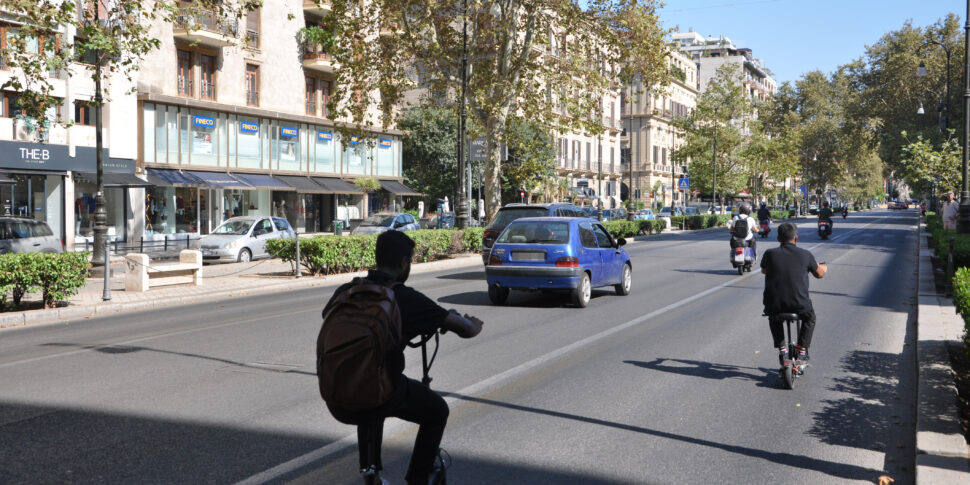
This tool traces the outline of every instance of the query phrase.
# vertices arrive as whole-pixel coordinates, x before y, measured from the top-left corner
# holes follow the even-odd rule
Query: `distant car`
[[[266,241],[278,238],[294,238],[294,231],[286,219],[275,217],[266,217],[246,216],[230,218],[221,224],[209,234],[201,237],[199,244],[204,262],[212,263],[217,262],[248,262],[252,260],[269,256],[266,250]]]
[[[603,209],[603,220],[625,220],[628,214],[625,208],[615,208],[613,209]]]
[[[420,224],[413,215],[406,213],[390,212],[373,214],[362,221],[352,232],[353,235],[375,234],[390,230],[407,231],[420,229]]]
[[[678,206],[671,207],[667,206],[662,208],[657,217],[663,217],[680,216],[684,216],[684,211],[682,207]]]
[[[483,264],[487,264],[490,249],[495,240],[511,221],[526,217],[547,217],[551,216],[570,217],[590,217],[583,209],[570,203],[527,204],[511,203],[501,208],[494,218],[490,221],[483,232],[482,249]],[[595,217],[595,208],[592,217]]]
[[[689,207],[691,206],[684,208],[685,214],[686,215],[699,215],[699,210],[695,207]]]
[[[587,306],[590,300],[592,288],[612,285],[618,295],[630,294],[632,282],[632,264],[629,256],[622,246],[627,243],[623,238],[615,240],[600,222],[586,218],[545,217],[519,219],[509,224],[494,243],[485,269],[489,298],[493,304],[500,305],[506,301],[511,290],[558,290],[570,293],[574,305],[581,308]]]
[[[61,240],[55,236],[46,222],[29,218],[13,217],[0,217],[0,254],[7,253],[25,253],[29,252],[58,253],[63,252],[63,245]]]
[[[655,215],[651,209],[639,209],[634,215],[634,220],[655,220]]]

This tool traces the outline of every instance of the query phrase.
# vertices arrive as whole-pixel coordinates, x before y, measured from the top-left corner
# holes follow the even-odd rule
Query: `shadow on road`
[[[677,374],[687,376],[718,380],[731,379],[753,380],[758,387],[781,388],[779,374],[777,369],[761,368],[720,364],[693,360],[658,358],[653,361],[647,362],[626,360],[625,363],[652,370]]]
[[[732,276],[730,275],[738,276],[737,269],[710,270],[688,269],[673,269],[673,271],[684,273],[701,274],[719,275],[726,276]]]
[[[529,292],[512,290],[504,306],[513,307],[546,308],[558,308],[571,305],[568,291],[543,291]],[[486,290],[444,295],[436,300],[440,303],[476,306],[494,306],[489,298]],[[612,289],[593,289],[590,297],[592,300],[616,294]]]
[[[454,393],[441,392],[440,394],[470,402],[500,407],[516,411],[537,414],[587,423],[667,439],[674,440],[694,445],[712,448],[749,457],[759,458],[777,464],[822,472],[842,479],[874,481],[882,472],[868,469],[855,465],[833,462],[794,453],[764,450],[718,442],[659,430],[557,411],[542,409]]]
[[[456,273],[446,274],[438,276],[437,275],[437,279],[458,280],[465,280],[472,281],[476,280],[485,281],[485,275],[484,271],[469,271],[471,272]]]

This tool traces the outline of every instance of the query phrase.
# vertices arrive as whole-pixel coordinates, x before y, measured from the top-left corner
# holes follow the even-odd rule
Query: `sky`
[[[665,0],[666,5],[657,11],[665,29],[679,26],[682,32],[690,28],[704,36],[727,36],[739,47],[748,47],[773,72],[778,83],[799,80],[804,73],[818,69],[828,73],[841,65],[863,56],[867,45],[875,44],[886,32],[899,29],[908,20],[912,20],[914,26],[927,26],[953,12],[963,19],[967,8],[966,2],[948,0]]]

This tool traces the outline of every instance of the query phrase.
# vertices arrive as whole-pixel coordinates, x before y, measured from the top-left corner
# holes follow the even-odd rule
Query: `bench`
[[[126,291],[141,292],[148,291],[151,286],[155,286],[179,284],[191,284],[199,287],[202,283],[202,251],[187,249],[181,251],[179,255],[179,263],[150,264],[148,254],[134,253],[126,254],[126,263],[125,286]]]

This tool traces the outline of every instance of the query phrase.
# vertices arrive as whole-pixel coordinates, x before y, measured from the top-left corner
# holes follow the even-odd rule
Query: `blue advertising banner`
[[[801,190],[802,196],[807,198],[807,187],[803,185],[799,187],[800,192]]]
[[[216,123],[214,118],[199,116],[193,116],[193,121],[194,125],[198,127],[209,128],[214,128]]]
[[[380,148],[391,148],[392,146],[392,141],[389,139],[384,138],[380,138],[379,140],[379,144]]]
[[[360,144],[361,141],[359,136],[351,136],[349,144],[352,145],[356,145]]]
[[[251,122],[239,121],[239,127],[240,131],[246,133],[259,133],[259,124]]]
[[[286,137],[297,137],[299,134],[299,129],[292,127],[280,126],[280,135]]]
[[[318,131],[317,133],[317,137],[318,141],[322,141],[327,142],[332,141],[333,137],[333,136],[332,132],[324,131]]]

